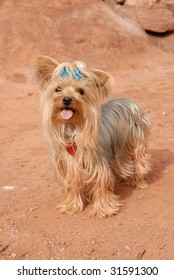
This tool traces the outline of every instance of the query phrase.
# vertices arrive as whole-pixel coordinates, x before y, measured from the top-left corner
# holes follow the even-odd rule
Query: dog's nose
[[[73,99],[69,97],[64,97],[63,100],[63,104],[66,106],[68,106],[72,103]]]

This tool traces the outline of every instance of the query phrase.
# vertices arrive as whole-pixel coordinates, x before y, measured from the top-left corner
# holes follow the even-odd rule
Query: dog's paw
[[[58,208],[60,212],[63,213],[70,215],[73,215],[79,212],[83,211],[84,205],[82,200],[81,199],[75,200],[70,200],[68,201],[67,199],[63,201],[57,205],[57,210]]]
[[[120,208],[121,204],[122,203],[118,200],[117,196],[114,196],[114,198],[109,198],[104,201],[105,200],[95,202],[92,207],[92,208],[89,213],[89,216],[92,217],[96,217],[103,218],[110,217],[117,214]]]
[[[142,180],[138,182],[136,182],[132,181],[128,183],[128,186],[135,189],[145,189],[149,187],[148,182],[146,180]]]

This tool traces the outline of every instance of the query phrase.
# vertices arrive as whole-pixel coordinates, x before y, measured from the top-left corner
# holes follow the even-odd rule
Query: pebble
[[[16,253],[12,253],[11,256],[12,258],[16,258],[17,254]]]
[[[36,208],[38,207],[33,207],[35,208],[30,208],[29,211],[33,212],[38,209]]]
[[[129,246],[126,245],[124,246],[126,250],[130,251],[131,250]]]
[[[1,189],[8,191],[14,190],[15,188],[15,186],[2,186]]]
[[[166,244],[161,244],[159,247],[159,249],[164,249],[165,245]]]

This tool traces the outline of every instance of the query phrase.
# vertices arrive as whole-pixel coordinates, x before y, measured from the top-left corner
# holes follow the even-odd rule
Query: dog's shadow
[[[168,149],[160,149],[156,150],[150,150],[152,166],[151,164],[151,171],[147,176],[147,182],[150,188],[151,185],[159,180],[164,176],[164,173],[170,165],[174,164],[174,156],[172,152]],[[117,182],[115,189],[115,193],[120,196],[121,200],[123,200],[130,196],[135,189],[127,186],[125,183],[119,182],[118,184]]]

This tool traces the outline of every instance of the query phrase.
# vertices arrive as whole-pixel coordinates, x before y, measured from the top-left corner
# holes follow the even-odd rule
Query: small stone
[[[29,92],[28,95],[28,96],[32,96],[34,93],[33,92]]]
[[[125,1],[126,0],[116,0],[116,3],[119,4],[123,5]]]
[[[17,254],[16,253],[12,253],[11,256],[12,258],[16,258]]]
[[[90,260],[97,260],[97,257],[92,256],[91,258],[90,256]]]
[[[8,191],[14,190],[15,188],[15,186],[3,186],[2,189]]]
[[[131,6],[143,6],[150,7],[156,3],[157,2],[159,1],[157,0],[125,0],[125,4]]]
[[[37,207],[32,207],[26,210],[28,213],[28,211],[33,212],[37,210]]]
[[[159,247],[159,249],[163,249],[165,246],[165,244],[161,244]]]
[[[126,250],[130,251],[131,250],[129,246],[126,245],[124,246]]]

